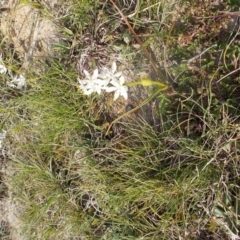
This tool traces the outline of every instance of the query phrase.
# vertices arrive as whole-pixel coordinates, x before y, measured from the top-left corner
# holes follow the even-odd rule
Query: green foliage
[[[237,0],[229,0],[227,1],[229,5],[235,7],[239,7],[239,1]]]

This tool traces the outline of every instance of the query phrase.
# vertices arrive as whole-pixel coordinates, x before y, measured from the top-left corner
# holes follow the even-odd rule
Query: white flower
[[[103,80],[98,79],[98,69],[95,69],[92,76],[90,75],[88,71],[84,70],[84,73],[86,77],[87,78],[83,80],[79,79],[78,80],[80,87],[85,95],[90,95],[92,93],[97,92],[99,95],[101,92],[102,88],[105,83]],[[107,82],[106,86],[108,84]]]
[[[122,74],[122,72],[116,72],[117,66],[116,67],[116,62],[114,62],[113,61],[112,66],[111,70],[110,70],[105,67],[103,67],[102,72],[99,76],[99,77],[103,79],[107,82],[109,82],[105,85],[107,86],[110,81],[114,81],[118,79]]]
[[[84,73],[86,77],[84,80],[78,79],[80,89],[82,89],[83,93],[86,95],[90,95],[90,94],[95,92],[99,94],[100,94],[103,89],[107,92],[111,92],[115,91],[114,98],[114,102],[119,96],[123,96],[126,100],[128,97],[128,87],[123,85],[125,81],[124,77],[121,72],[116,72],[117,68],[115,61],[114,63],[113,61],[111,70],[107,69],[106,67],[102,68],[102,72],[98,75],[98,69],[95,69],[91,77],[90,73],[84,69]]]
[[[21,90],[26,87],[26,83],[24,75],[21,75],[13,77],[13,80],[7,83],[7,85],[13,88],[15,88]]]
[[[108,87],[104,89],[108,92],[112,92],[115,91],[114,96],[114,102],[119,96],[123,96],[127,101],[128,97],[128,88],[127,86],[123,86],[123,85],[125,81],[125,80],[124,76],[122,76],[118,79],[114,78],[116,79],[110,81],[110,83],[114,86],[112,87]]]
[[[101,92],[101,86],[94,83],[94,82],[86,80],[82,80],[78,79],[80,86],[81,89],[85,95],[89,95],[95,92],[97,92],[99,95]]]
[[[100,94],[103,87],[107,86],[109,82],[108,80],[103,80],[98,78],[98,69],[95,69],[92,76],[90,75],[88,71],[84,70],[84,73],[86,77],[87,78],[83,80],[79,79],[78,78],[79,85],[80,83],[80,88],[83,90],[84,94],[89,95],[92,93],[96,92],[99,94]]]
[[[90,74],[88,71],[84,70],[84,73],[87,79],[85,79],[89,81],[93,81],[97,80],[98,76],[98,69],[95,69],[92,76]]]

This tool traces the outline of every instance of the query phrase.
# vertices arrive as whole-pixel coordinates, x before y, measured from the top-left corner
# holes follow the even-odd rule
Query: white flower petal
[[[123,85],[125,81],[124,75],[123,77],[122,75],[119,79],[120,86],[121,85]]]
[[[105,65],[104,68],[103,66],[101,70],[103,71],[101,72],[108,72],[109,71],[107,67],[106,69]]]
[[[128,98],[128,92],[127,94],[128,89],[127,87],[127,89],[121,92],[121,94],[124,98],[126,101]]]
[[[93,84],[97,86],[102,87],[106,86],[108,83],[108,81],[100,79],[96,79],[92,81]]]
[[[87,81],[85,80],[83,80],[79,78],[77,79],[79,84],[82,85],[86,85],[87,83]]]
[[[117,100],[120,94],[118,90],[114,93],[114,100],[113,98],[114,101]]]
[[[83,91],[85,95],[89,95],[93,93],[93,90],[91,89],[84,89]]]
[[[92,76],[92,79],[97,79],[98,75],[98,69],[95,69]]]
[[[120,86],[119,81],[119,80],[115,78],[111,80],[110,83],[114,86],[118,88]]]
[[[122,72],[118,72],[115,74],[115,78],[116,76],[117,78],[121,76],[122,76]]]
[[[88,78],[86,79],[91,79],[91,77],[88,71],[84,70],[83,69],[85,76]]]
[[[115,73],[116,69],[117,69],[116,62],[113,62],[112,65],[112,74]]]
[[[100,96],[101,93],[101,88],[97,88],[96,91]]]
[[[102,88],[107,92],[112,92],[117,90],[117,88],[115,87],[104,87],[106,88]]]

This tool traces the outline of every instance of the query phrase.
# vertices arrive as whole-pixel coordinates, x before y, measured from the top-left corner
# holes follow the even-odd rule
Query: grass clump
[[[139,57],[143,58],[141,50],[137,50],[129,31],[119,19],[118,14],[109,1],[71,1],[68,13],[63,17],[61,23],[66,29],[60,29],[66,36],[62,43],[61,52],[44,63],[44,71],[36,72],[30,68],[27,75],[29,82],[26,91],[19,91],[6,86],[3,79],[1,86],[2,99],[1,112],[2,128],[7,130],[7,136],[4,141],[6,154],[10,167],[4,179],[13,198],[19,205],[19,217],[21,221],[20,235],[27,239],[226,239],[239,235],[239,153],[238,149],[239,131],[239,106],[238,101],[239,81],[237,73],[239,56],[239,30],[231,30],[232,34],[226,42],[219,42],[220,34],[217,27],[220,22],[210,21],[208,26],[216,31],[208,31],[204,16],[199,16],[202,6],[198,1],[191,6],[185,1],[172,2],[146,1],[116,1],[148,48],[155,53],[155,60],[169,80],[169,90],[151,101],[155,107],[151,112],[152,119],[138,111],[115,123],[110,134],[106,136],[106,127],[114,120],[106,104],[106,96],[84,96],[77,86],[77,78],[85,69],[89,71],[109,63],[114,56],[120,62],[139,64]],[[205,7],[207,17],[217,17],[220,10]],[[108,27],[114,31],[105,35],[99,31],[102,25],[107,32]],[[142,67],[152,68],[147,60],[142,60]],[[177,14],[186,11],[182,22],[178,19]],[[153,70],[148,70],[149,77],[157,77]],[[227,11],[232,7],[226,4],[219,6]],[[172,61],[173,65],[167,67],[167,61]],[[191,13],[196,13],[196,19],[191,17]],[[198,54],[195,61],[188,61]],[[7,49],[5,42],[2,49]],[[176,83],[172,88],[170,83]]]

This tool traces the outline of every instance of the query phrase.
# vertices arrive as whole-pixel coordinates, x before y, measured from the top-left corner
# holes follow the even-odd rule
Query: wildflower
[[[104,89],[108,92],[112,92],[115,91],[114,96],[114,102],[119,96],[123,96],[127,101],[128,97],[128,87],[123,85],[125,81],[124,75],[123,77],[122,75],[119,79],[114,79],[109,82],[114,86],[112,87],[108,87]]]
[[[89,95],[95,92],[97,92],[99,95],[101,92],[101,86],[91,81],[78,79],[79,85],[80,83],[80,88],[83,92],[85,95]]]
[[[84,94],[89,95],[94,92],[97,92],[99,95],[101,92],[101,85],[99,84],[98,75],[98,69],[95,69],[92,76],[85,70],[84,71],[85,77],[86,75],[86,79],[82,80],[78,79],[80,86],[81,89],[83,90]]]
[[[123,96],[126,100],[128,98],[127,91],[128,91],[128,87],[123,85],[125,81],[124,76],[122,76],[122,72],[116,72],[117,68],[116,64],[114,61],[110,70],[105,67],[103,68],[101,73],[99,75],[98,73],[98,69],[95,69],[91,77],[88,71],[84,70],[84,73],[86,77],[84,80],[78,79],[80,89],[82,90],[84,94],[89,95],[92,93],[96,92],[96,93],[100,94],[103,89],[107,92],[111,92],[115,91],[114,98],[114,102],[119,96]]]
[[[7,83],[7,85],[13,88],[15,88],[21,90],[26,87],[26,83],[24,75],[20,75],[17,77],[18,76],[13,77],[13,80]]]
[[[116,72],[117,66],[116,67],[116,62],[113,62],[112,65],[111,70],[110,70],[105,67],[102,69],[102,73],[98,76],[103,79],[107,82],[107,80],[109,84],[110,81],[114,81],[118,79],[122,74],[122,72]]]
[[[92,76],[90,76],[90,73],[88,71],[84,70],[84,73],[87,79],[85,80],[91,81],[95,82],[93,81],[97,80],[98,74],[98,69],[95,69]]]
[[[88,71],[84,70],[84,73],[86,77],[87,78],[83,80],[79,79],[78,78],[79,85],[80,83],[80,88],[81,88],[84,94],[89,95],[92,93],[96,92],[99,94],[100,94],[102,89],[108,85],[109,81],[107,80],[102,80],[98,78],[98,69],[95,69],[92,76],[90,75]]]

